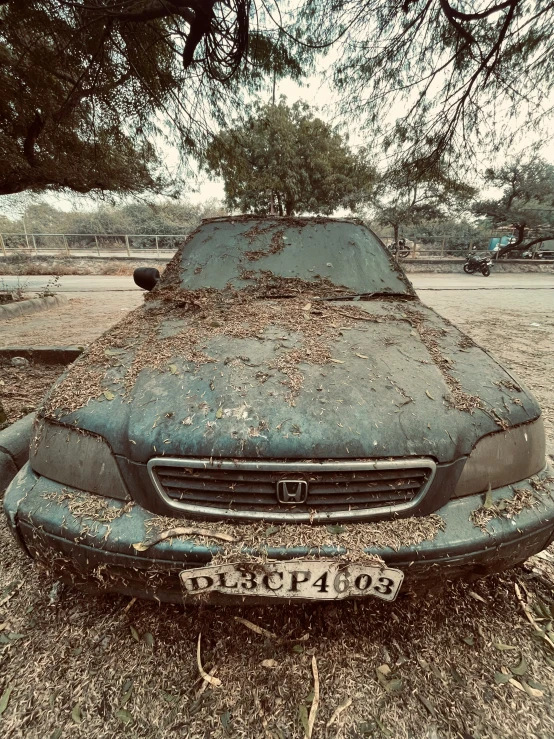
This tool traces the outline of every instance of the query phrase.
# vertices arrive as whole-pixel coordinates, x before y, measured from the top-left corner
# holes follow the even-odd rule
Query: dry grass
[[[148,262],[142,261],[138,258],[134,260],[123,260],[107,258],[103,260],[74,257],[67,257],[61,254],[59,256],[45,257],[24,257],[3,259],[0,263],[0,272],[4,275],[117,275],[121,276],[132,275],[135,269],[142,266],[157,266],[160,270],[167,260],[162,257],[158,264],[150,260]]]
[[[536,639],[515,594],[514,584],[524,585],[523,597],[538,609],[552,602],[553,566],[540,558],[502,577],[491,577],[472,586],[458,584],[420,601],[401,600],[390,605],[374,601],[333,604],[233,608],[166,605],[115,596],[90,596],[75,589],[57,587],[55,578],[20,554],[2,522],[0,529],[0,599],[14,593],[0,608],[2,627],[0,645],[0,695],[11,691],[1,720],[4,737],[109,737],[126,735],[151,739],[172,736],[203,739],[279,737],[302,739],[301,705],[309,711],[313,695],[312,656],[316,656],[321,696],[312,737],[355,739],[366,737],[478,737],[485,739],[554,736],[551,696],[554,686],[553,651]],[[221,686],[204,685],[196,664],[197,634],[202,633],[202,666],[221,680]],[[519,665],[524,657],[523,675],[513,675],[519,686],[496,683],[495,674]],[[275,634],[277,639],[255,633],[234,618],[237,614]],[[339,705],[350,702],[330,728],[326,725]],[[522,683],[541,693],[530,698]],[[552,622],[542,614],[542,627]]]
[[[486,494],[484,505],[472,512],[471,517],[471,521],[483,531],[487,533],[487,526],[488,522],[495,518],[506,518],[513,519],[524,510],[537,505],[538,501],[533,492],[523,488],[514,487],[514,496],[508,499],[504,499],[494,502],[489,497],[490,493]]]
[[[127,513],[133,505],[133,503],[121,504],[115,504],[110,499],[77,493],[67,490],[60,492],[55,492],[43,493],[43,499],[53,504],[61,504],[66,503],[69,511],[75,518],[84,519],[100,524],[108,524]]]
[[[438,331],[428,326],[424,316],[420,311],[407,309],[406,312],[409,318],[434,362],[440,371],[450,391],[449,403],[459,410],[470,412],[479,408],[483,409],[484,405],[479,396],[468,394],[463,390],[459,381],[454,377],[449,361],[443,356],[437,341],[440,335]],[[467,345],[467,337],[463,337],[459,344],[462,349]]]

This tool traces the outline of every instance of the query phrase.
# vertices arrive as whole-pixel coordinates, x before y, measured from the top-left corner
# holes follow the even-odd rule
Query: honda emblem
[[[277,498],[280,503],[289,504],[296,504],[305,503],[308,495],[308,483],[303,480],[281,480],[277,482]]]

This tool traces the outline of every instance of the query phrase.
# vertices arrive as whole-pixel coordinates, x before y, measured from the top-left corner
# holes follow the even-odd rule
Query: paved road
[[[409,277],[417,291],[448,290],[510,291],[515,289],[536,290],[554,290],[554,273],[498,273],[486,278],[481,275],[466,275],[462,273],[410,273]],[[140,290],[135,285],[131,276],[69,275],[61,277],[56,290],[60,292],[102,292]],[[20,285],[27,291],[35,291],[43,288],[48,280],[48,276],[4,276],[0,275],[0,287],[5,285],[8,289]]]

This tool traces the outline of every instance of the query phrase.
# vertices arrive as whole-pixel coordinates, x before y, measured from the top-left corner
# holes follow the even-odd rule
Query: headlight
[[[57,482],[92,493],[127,501],[129,497],[118,467],[110,448],[105,440],[98,436],[67,427],[40,420],[30,449],[30,465],[34,472]]]
[[[494,489],[518,482],[539,472],[544,468],[546,451],[543,419],[541,417],[535,421],[487,436],[477,442],[470,454],[457,484],[453,497],[460,497],[486,491],[490,487]]]

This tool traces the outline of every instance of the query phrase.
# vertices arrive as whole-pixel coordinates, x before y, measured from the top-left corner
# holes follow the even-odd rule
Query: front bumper
[[[119,517],[105,524],[85,515],[74,515],[62,498],[68,487],[36,475],[27,463],[12,482],[5,495],[4,507],[12,533],[29,555],[54,567],[64,579],[85,587],[172,602],[182,602],[182,594],[178,576],[181,570],[207,566],[220,546],[200,544],[196,541],[176,538],[163,541],[142,552],[137,552],[132,545],[147,538],[147,522],[155,516],[136,504]],[[446,525],[433,539],[395,550],[387,547],[365,549],[369,553],[379,555],[388,566],[403,570],[405,577],[402,592],[419,590],[445,580],[481,577],[516,565],[547,546],[554,536],[554,471],[549,465],[541,475],[543,488],[536,492],[529,481],[519,482],[515,487],[532,491],[535,503],[514,518],[497,517],[488,522],[486,533],[470,521],[470,514],[484,504],[484,493],[452,500],[437,511]],[[345,549],[339,546],[316,549],[301,546],[267,548],[267,558],[285,560],[315,555],[328,560],[345,554]],[[494,501],[513,498],[514,490],[509,486],[492,491]],[[111,499],[107,499],[111,511],[117,513],[126,503]],[[98,503],[99,496],[90,494],[91,503]]]

